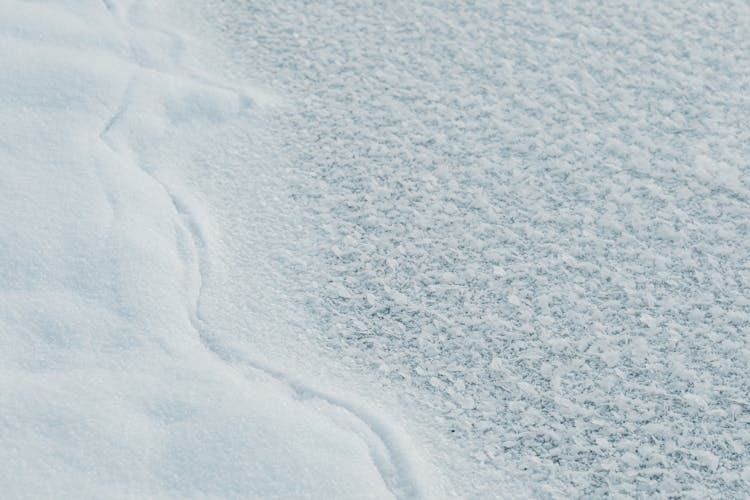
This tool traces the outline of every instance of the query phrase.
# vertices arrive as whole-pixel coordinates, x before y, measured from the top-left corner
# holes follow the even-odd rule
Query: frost
[[[690,405],[701,410],[708,410],[708,404],[705,399],[698,395],[692,394],[685,394],[683,397]]]
[[[712,473],[718,468],[719,464],[719,458],[712,453],[707,451],[696,450],[691,452],[700,463],[708,468]]]
[[[65,452],[82,436],[115,436],[126,422],[135,445],[108,449],[113,465],[168,443],[138,463],[156,464],[166,478],[190,478],[174,496],[219,496],[233,486],[246,495],[245,444],[274,432],[256,434],[250,417],[269,400],[250,398],[245,372],[260,375],[240,362],[257,356],[334,380],[398,413],[456,488],[453,497],[493,498],[523,484],[534,491],[520,497],[748,497],[750,358],[746,335],[750,320],[750,185],[748,181],[748,10],[745,2],[597,2],[367,2],[239,1],[173,2],[200,36],[184,37],[169,28],[173,16],[151,17],[156,2],[11,2],[0,9],[5,54],[0,82],[3,169],[0,262],[3,328],[13,339],[4,350],[7,386],[36,396],[32,400],[4,394],[3,416],[38,415],[25,421],[47,439],[51,430]],[[373,437],[364,421],[346,417],[282,383],[274,399],[282,410],[261,421],[273,428],[289,408],[305,408],[299,420],[283,420],[294,440],[316,436],[318,448],[343,451],[322,460],[347,469],[360,491],[388,494],[378,486],[410,475],[411,455],[399,453],[384,431]],[[280,477],[334,478],[314,454],[297,464],[310,475],[288,474],[286,456],[275,455]],[[196,70],[192,43],[201,38],[224,54],[209,71]],[[264,92],[210,76],[224,71],[275,90]],[[113,418],[75,418],[80,405]],[[71,377],[38,381],[52,370]],[[161,496],[157,487],[136,496]],[[206,323],[204,336],[188,335]],[[85,384],[72,375],[85,368]]]
[[[490,369],[494,371],[502,371],[503,369],[503,363],[501,358],[497,357],[493,357],[491,362],[489,366]]]
[[[420,412],[445,417],[440,431],[466,449],[465,457],[490,448],[498,462],[469,465],[452,476],[468,490],[482,484],[485,498],[506,485],[492,479],[505,459],[517,465],[528,484],[545,484],[561,497],[642,496],[747,496],[747,484],[722,480],[722,469],[742,470],[749,455],[715,439],[726,432],[742,451],[750,443],[739,438],[750,408],[739,403],[750,390],[748,351],[743,334],[750,318],[748,141],[745,104],[748,83],[746,7],[734,1],[722,5],[652,1],[637,13],[625,3],[607,3],[592,9],[565,2],[453,4],[445,1],[378,6],[347,2],[314,6],[261,2],[218,17],[233,45],[262,40],[242,62],[289,94],[294,108],[273,123],[284,134],[293,163],[314,174],[315,183],[300,175],[288,180],[318,239],[310,253],[327,257],[306,269],[308,282],[344,281],[355,296],[373,295],[365,301],[342,300],[332,293],[309,307],[322,332],[356,318],[365,327],[325,336],[333,360],[342,345],[353,349],[355,370],[385,362],[409,374],[389,381],[394,394],[409,389]],[[341,258],[328,251],[353,234],[362,235]],[[692,455],[689,450],[703,450],[719,458],[719,468]],[[309,43],[301,48],[284,28],[296,31]],[[471,397],[477,407],[464,407],[458,397]],[[337,259],[352,259],[345,269]],[[482,411],[483,426],[474,425]]]

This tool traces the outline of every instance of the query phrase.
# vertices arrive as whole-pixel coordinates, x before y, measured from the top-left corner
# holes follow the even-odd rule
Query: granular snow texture
[[[495,2],[238,1],[217,2],[215,14],[233,48],[233,55],[257,81],[276,89],[291,104],[270,123],[298,170],[291,180],[295,201],[307,211],[321,267],[297,270],[306,282],[323,285],[306,291],[307,305],[330,352],[364,371],[379,372],[389,387],[403,390],[436,416],[436,431],[452,435],[476,461],[476,475],[462,480],[477,485],[499,459],[512,459],[539,495],[733,497],[750,496],[750,96],[750,5],[746,2],[603,2],[583,1]],[[479,494],[503,493],[489,484]]]

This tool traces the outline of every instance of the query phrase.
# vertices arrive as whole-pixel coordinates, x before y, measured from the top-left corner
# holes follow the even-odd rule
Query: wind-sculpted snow
[[[306,225],[319,265],[299,265],[300,283],[321,284],[298,295],[320,322],[307,328],[328,345],[332,357],[383,380],[387,390],[404,392],[435,418],[436,431],[460,442],[475,468],[444,468],[470,496],[495,496],[504,490],[488,475],[504,460],[512,459],[541,496],[745,497],[750,494],[750,119],[750,8],[746,2],[324,2],[225,1],[210,9],[234,57],[257,80],[276,87],[290,105],[273,122],[297,171],[290,174],[292,198],[308,214]]]
[[[266,134],[251,117],[262,112],[264,95],[203,74],[191,59],[189,38],[169,28],[168,15],[147,3],[106,1],[7,2],[0,6],[0,178],[0,495],[4,498],[416,498],[424,493],[406,440],[368,406],[304,383],[264,362],[261,352],[247,359],[214,344],[212,324],[201,317],[200,304],[203,286],[222,238],[188,173],[197,165],[211,173],[203,155],[223,156],[237,134]]]

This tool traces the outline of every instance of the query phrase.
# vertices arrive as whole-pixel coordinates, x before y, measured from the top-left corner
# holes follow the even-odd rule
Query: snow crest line
[[[197,218],[183,201],[177,196],[166,182],[159,178],[157,172],[145,168],[133,161],[138,168],[160,186],[169,199],[178,221],[177,229],[187,235],[193,257],[181,255],[185,261],[193,260],[193,269],[197,281],[188,313],[190,322],[204,348],[213,356],[233,371],[237,371],[235,363],[240,363],[265,374],[288,387],[299,400],[318,400],[341,410],[350,417],[360,422],[386,450],[385,456],[378,451],[372,440],[360,435],[368,449],[373,463],[389,491],[397,498],[421,498],[425,496],[417,480],[413,465],[400,440],[400,436],[383,420],[362,406],[334,395],[328,394],[258,360],[248,359],[246,355],[240,356],[218,345],[206,326],[200,314],[200,303],[209,260],[208,244]],[[125,154],[108,137],[112,129],[124,116],[130,104],[130,96],[134,82],[139,71],[152,71],[205,86],[231,92],[245,101],[248,97],[239,89],[227,86],[198,75],[190,74],[186,76],[169,73],[133,61],[139,68],[128,83],[115,112],[105,124],[99,135],[102,142],[114,153],[121,156]],[[113,0],[102,0],[104,6],[126,30],[130,25],[127,13],[120,17],[118,7]],[[185,43],[178,34],[160,29],[160,33],[166,34],[184,49]],[[128,7],[128,12],[135,3]]]

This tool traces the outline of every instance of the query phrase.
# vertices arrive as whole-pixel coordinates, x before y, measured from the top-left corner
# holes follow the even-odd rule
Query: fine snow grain
[[[186,174],[204,155],[231,146],[220,139],[238,128],[251,135],[252,116],[262,112],[263,95],[203,76],[189,60],[189,38],[169,28],[167,17],[145,4],[109,1],[5,2],[0,7],[0,273],[0,489],[4,498],[366,498],[419,497],[422,491],[401,438],[380,417],[363,406],[297,381],[270,366],[234,359],[214,347],[212,327],[201,316],[199,306],[205,273],[210,266],[212,248],[220,246],[218,232]]]

